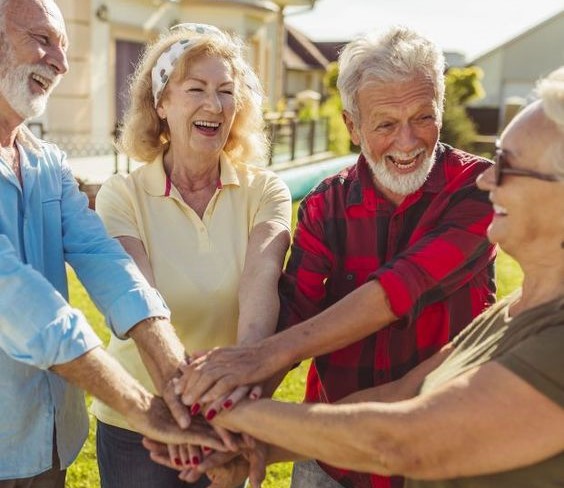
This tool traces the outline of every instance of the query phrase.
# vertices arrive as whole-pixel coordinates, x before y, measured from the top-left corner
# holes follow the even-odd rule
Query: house
[[[68,55],[70,70],[53,94],[45,114],[30,124],[35,131],[58,143],[73,156],[107,153],[111,150],[114,130],[127,105],[127,90],[128,78],[132,72],[145,44],[173,25],[183,22],[196,22],[213,24],[224,30],[238,34],[247,44],[247,57],[265,86],[268,106],[273,107],[284,94],[284,72],[283,57],[285,37],[284,24],[284,9],[292,6],[313,7],[316,0],[57,0],[66,21],[70,44]]]
[[[320,94],[324,93],[323,80],[329,61],[314,43],[298,30],[286,24],[286,38],[283,61],[285,70],[284,89],[284,94],[285,98],[295,97],[299,93],[307,90],[311,90]]]
[[[560,12],[501,45],[470,61],[468,65],[479,66],[485,74],[482,83],[486,93],[485,98],[472,103],[469,108],[469,113],[477,123],[480,134],[496,134],[515,111],[515,106],[531,97],[535,83],[538,79],[564,64],[564,9]]]

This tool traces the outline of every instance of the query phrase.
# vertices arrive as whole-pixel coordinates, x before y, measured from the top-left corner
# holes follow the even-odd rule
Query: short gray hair
[[[358,90],[367,80],[385,83],[409,80],[418,75],[424,75],[433,81],[440,118],[443,112],[445,85],[444,77],[445,63],[445,58],[438,46],[409,28],[401,26],[391,28],[379,36],[365,35],[350,42],[344,49],[339,57],[339,72],[337,84],[343,104],[343,108],[351,114],[354,119],[359,120],[359,109],[357,99]]]
[[[561,66],[539,81],[536,88],[536,91],[540,99],[543,110],[545,114],[551,121],[555,123],[560,133],[560,138],[555,144],[555,153],[554,163],[557,173],[564,175],[564,66]]]

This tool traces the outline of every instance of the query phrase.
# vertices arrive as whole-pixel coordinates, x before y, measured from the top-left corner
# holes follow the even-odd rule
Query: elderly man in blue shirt
[[[53,0],[0,0],[0,461],[0,487],[63,487],[66,467],[75,459],[87,435],[88,425],[83,393],[73,385],[85,389],[128,416],[132,426],[144,433],[161,437],[164,442],[201,442],[220,449],[222,445],[207,428],[193,421],[189,431],[190,418],[173,393],[172,379],[185,359],[185,353],[169,321],[169,311],[157,292],[151,288],[118,243],[107,236],[100,220],[87,206],[87,199],[79,191],[63,154],[55,145],[36,139],[24,125],[24,121],[42,113],[50,93],[68,69],[66,54],[67,38],[62,14]],[[100,348],[100,342],[81,313],[69,306],[65,262],[71,265],[117,337],[133,337],[153,378],[156,390],[164,395],[166,402],[146,391]]]

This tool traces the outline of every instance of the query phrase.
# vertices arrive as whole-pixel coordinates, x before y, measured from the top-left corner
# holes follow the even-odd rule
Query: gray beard
[[[374,178],[381,186],[395,194],[405,196],[413,193],[423,186],[434,165],[435,159],[435,151],[425,158],[420,166],[414,172],[400,175],[391,171],[386,164],[385,155],[377,162],[373,159],[365,144],[361,141],[361,150],[368,164]]]
[[[45,110],[49,96],[53,89],[60,79],[59,75],[47,92],[39,95],[35,95],[30,91],[29,84],[29,80],[32,73],[37,73],[49,79],[53,79],[53,72],[45,66],[37,64],[32,65],[26,64],[18,66],[12,48],[0,39],[0,43],[4,44],[0,47],[0,58],[2,58],[0,69],[0,93],[5,100],[20,117],[25,120],[33,118],[42,114]]]

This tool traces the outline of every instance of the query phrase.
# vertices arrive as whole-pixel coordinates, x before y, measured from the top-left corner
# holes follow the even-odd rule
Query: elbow
[[[411,473],[419,470],[423,460],[406,441],[399,437],[391,435],[387,440],[380,439],[373,445],[370,455],[370,471],[377,474],[390,476],[392,475],[407,476]]]
[[[370,448],[370,460],[371,466],[367,466],[371,472],[383,475],[394,475],[417,479],[436,479],[442,462],[427,448],[429,444],[423,441],[419,429],[411,428],[412,422],[405,422],[405,424],[389,430],[385,435],[371,439]]]

